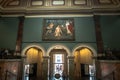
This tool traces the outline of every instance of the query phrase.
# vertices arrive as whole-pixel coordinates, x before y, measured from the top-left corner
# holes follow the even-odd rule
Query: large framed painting
[[[44,41],[71,41],[75,40],[75,36],[74,23],[74,19],[72,18],[44,18],[43,23],[43,36],[42,36]]]

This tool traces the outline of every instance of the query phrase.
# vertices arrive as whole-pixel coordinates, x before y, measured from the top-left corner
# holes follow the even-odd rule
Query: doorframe
[[[22,57],[23,64],[22,68],[23,66],[22,70],[23,68],[22,74],[23,72],[22,76],[22,80],[25,80],[25,65],[29,63],[26,63],[26,57],[27,59],[26,53],[30,48],[34,47],[42,51],[44,57],[46,52],[45,50],[41,45],[37,44],[31,44],[26,46],[25,46],[22,51],[21,57]]]
[[[80,49],[84,47],[89,49],[92,53],[93,56],[91,57],[93,57],[93,61],[94,71],[94,76],[96,76],[96,69],[95,58],[94,57],[97,57],[97,52],[94,47],[88,44],[80,44],[76,45],[77,46],[73,49],[72,54],[73,52],[72,56],[74,56],[75,51],[78,49]],[[80,70],[81,70],[81,69],[80,68]]]
[[[55,54],[60,54],[58,53],[63,54],[64,54],[64,59],[65,63],[64,64],[64,68],[67,75],[68,73],[68,57],[67,59],[68,54],[67,54],[66,50],[62,49],[55,49],[51,50],[51,52],[49,54],[50,58],[49,63],[49,69],[50,67],[49,71],[49,75],[53,77],[53,56]],[[50,74],[51,72],[52,74]]]

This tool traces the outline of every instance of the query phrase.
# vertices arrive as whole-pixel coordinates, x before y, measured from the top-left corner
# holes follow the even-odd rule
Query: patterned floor
[[[79,78],[74,80],[96,80],[95,77],[84,77],[80,79]],[[58,79],[54,78],[48,79],[49,80],[72,80],[68,78],[63,79],[62,77]]]
[[[74,79],[77,80],[96,80],[95,77],[84,77],[80,79]],[[54,78],[48,78],[48,80],[71,80],[68,78],[64,79],[61,77],[58,79],[57,79],[53,77]],[[28,78],[30,77],[26,77],[25,80],[33,80]]]

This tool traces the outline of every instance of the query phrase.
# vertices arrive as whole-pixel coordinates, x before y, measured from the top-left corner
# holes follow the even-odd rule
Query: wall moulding
[[[23,15],[27,16],[40,15],[58,15],[65,14],[62,16],[67,15],[82,15],[86,14],[84,15],[89,15],[97,13],[99,14],[100,12],[100,14],[103,13],[101,14],[111,13],[109,14],[114,13],[116,14],[120,13],[120,1],[116,0],[98,0],[92,1],[94,0],[26,0],[23,2],[22,2],[23,0],[14,0],[11,2],[8,0],[0,0],[0,14],[7,16],[16,15],[18,16]],[[107,11],[109,12],[106,12]]]

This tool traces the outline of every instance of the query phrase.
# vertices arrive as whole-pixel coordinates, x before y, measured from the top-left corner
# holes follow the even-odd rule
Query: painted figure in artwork
[[[45,22],[43,30],[43,40],[52,40],[50,41],[55,40],[53,41],[58,40],[56,41],[60,40],[62,41],[63,40],[74,40],[74,24],[73,19],[58,19],[54,18],[56,19],[45,19],[44,22]]]
[[[46,30],[46,35],[48,35],[52,33],[54,25],[55,24],[51,23],[46,27],[47,32]]]
[[[55,30],[55,37],[60,37],[62,35],[62,31],[60,25],[58,25]]]
[[[73,29],[72,22],[67,21],[66,24],[67,34],[72,36],[73,34]]]

